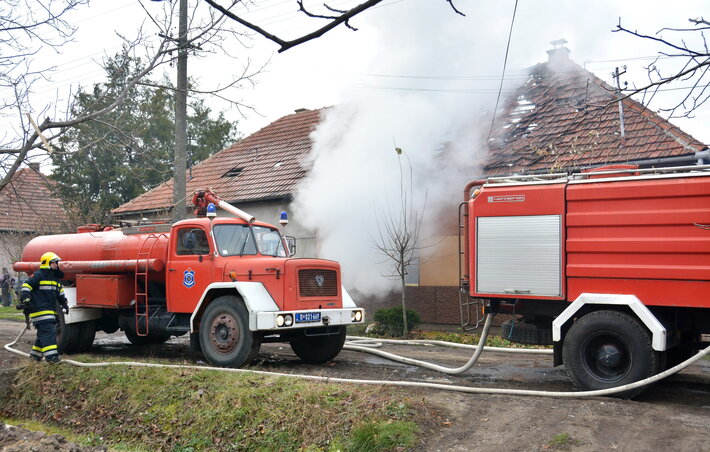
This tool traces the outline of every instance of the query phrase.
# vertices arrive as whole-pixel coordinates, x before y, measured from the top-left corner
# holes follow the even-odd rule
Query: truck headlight
[[[351,321],[355,322],[359,322],[362,321],[362,311],[352,311],[351,314]]]
[[[286,327],[293,325],[293,316],[290,314],[286,314],[284,317],[284,323]]]
[[[284,326],[285,320],[284,315],[279,314],[276,318],[276,324],[279,328],[280,327]]]

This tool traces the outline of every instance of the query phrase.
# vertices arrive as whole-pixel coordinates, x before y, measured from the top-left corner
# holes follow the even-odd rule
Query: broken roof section
[[[9,182],[0,192],[0,231],[11,231],[33,233],[37,232],[46,233],[55,233],[67,231],[71,226],[72,217],[56,192],[56,183],[40,173],[38,164],[31,164],[29,168],[20,169],[14,174]]]
[[[687,156],[687,164],[692,164],[691,158],[696,152],[704,150],[707,146],[631,98],[623,99],[624,136],[622,138],[617,95],[613,88],[569,59],[569,49],[558,46],[564,41],[556,41],[558,47],[548,51],[550,61],[531,67],[528,79],[511,98],[496,124],[498,132],[489,142],[489,153],[484,171],[488,175],[552,172],[586,168],[612,163],[638,163],[651,160]],[[657,165],[665,165],[662,160]]]
[[[281,118],[246,138],[215,154],[193,167],[187,175],[187,204],[190,205],[191,197],[196,190],[210,188],[221,198],[229,202],[249,202],[289,198],[307,171],[303,164],[311,149],[310,134],[319,123],[321,110],[302,110]],[[114,215],[121,216],[137,212],[166,211],[173,207],[173,179],[164,183],[113,210]]]

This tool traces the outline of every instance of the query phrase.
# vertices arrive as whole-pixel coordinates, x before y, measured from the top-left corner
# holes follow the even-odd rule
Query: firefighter
[[[54,252],[45,252],[40,259],[40,268],[22,286],[20,298],[22,303],[17,307],[22,307],[36,329],[37,335],[35,343],[30,354],[31,358],[36,361],[41,361],[43,357],[47,362],[56,363],[60,361],[60,357],[56,340],[56,334],[58,319],[58,314],[55,310],[59,304],[67,315],[68,307],[60,280],[64,276],[59,267],[60,258]]]

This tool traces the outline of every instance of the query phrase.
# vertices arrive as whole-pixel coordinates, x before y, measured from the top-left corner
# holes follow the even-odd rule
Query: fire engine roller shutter
[[[561,296],[561,217],[556,215],[532,216],[477,217],[476,232],[476,289],[478,293],[545,296]]]

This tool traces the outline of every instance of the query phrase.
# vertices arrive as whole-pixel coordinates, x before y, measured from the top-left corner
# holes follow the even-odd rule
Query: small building
[[[56,183],[48,178],[40,172],[39,164],[30,164],[30,166],[19,170],[14,174],[9,182],[0,192],[0,271],[3,266],[12,272],[12,263],[20,259],[24,245],[32,238],[38,235],[64,233],[72,231],[73,222],[72,216],[56,191]]]

